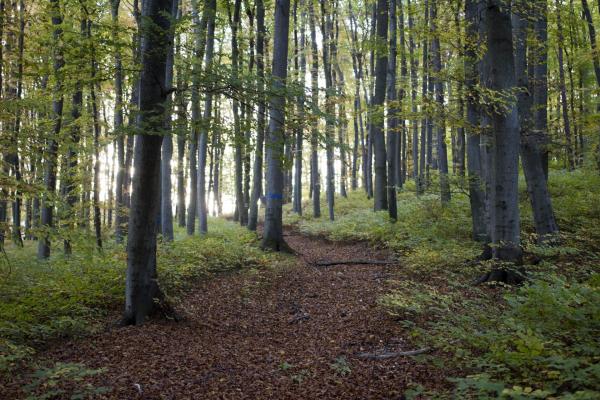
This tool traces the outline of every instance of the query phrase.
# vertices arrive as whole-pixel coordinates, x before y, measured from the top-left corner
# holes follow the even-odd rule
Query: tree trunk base
[[[270,250],[278,252],[281,252],[289,254],[297,254],[287,243],[284,239],[277,240],[275,239],[267,240],[263,239],[261,245],[261,250]]]
[[[475,279],[474,285],[479,285],[483,283],[502,283],[510,285],[517,285],[521,284],[526,280],[526,276],[524,271],[520,269],[505,267],[496,267],[476,280]]]
[[[134,312],[124,315],[122,319],[120,320],[119,325],[123,327],[133,325],[142,325],[146,320],[154,318],[161,318],[172,321],[179,322],[183,320],[182,316],[175,310],[173,306],[169,303],[161,289],[157,285],[153,299],[153,304],[151,309],[145,318],[142,318]]]

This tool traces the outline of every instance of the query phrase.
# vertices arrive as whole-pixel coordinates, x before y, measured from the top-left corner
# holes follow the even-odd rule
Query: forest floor
[[[401,356],[384,359],[364,359],[364,353],[374,354],[415,350],[401,327],[376,301],[390,289],[388,281],[402,267],[399,263],[387,265],[355,265],[315,266],[316,262],[343,260],[390,260],[394,256],[391,251],[375,248],[363,242],[332,242],[322,238],[305,236],[289,230],[285,239],[298,254],[294,260],[267,268],[222,275],[199,283],[176,307],[184,318],[182,322],[152,321],[140,327],[110,327],[104,332],[88,337],[55,342],[50,349],[40,353],[37,357],[67,366],[77,362],[101,371],[80,374],[66,391],[73,394],[85,387],[85,393],[98,392],[93,398],[130,399],[289,399],[403,399],[410,387],[423,383],[429,388],[447,388],[448,384],[440,370],[419,361],[419,357]],[[16,380],[7,398],[18,398],[24,395],[21,388],[25,382]]]

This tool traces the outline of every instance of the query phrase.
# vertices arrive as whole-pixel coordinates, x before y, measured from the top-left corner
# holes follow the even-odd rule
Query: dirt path
[[[436,382],[443,378],[431,376],[427,368],[410,357],[373,361],[356,357],[359,352],[371,352],[387,347],[392,350],[409,350],[413,347],[404,341],[401,329],[376,303],[377,298],[386,291],[386,281],[398,265],[344,265],[316,268],[300,260],[292,265],[254,274],[248,273],[220,277],[203,284],[188,297],[181,307],[187,318],[183,323],[152,322],[140,327],[116,329],[91,337],[69,342],[44,355],[58,361],[83,363],[92,368],[106,367],[108,372],[93,378],[93,385],[113,388],[107,397],[113,399],[400,399],[410,382]],[[326,261],[344,259],[387,259],[390,255],[381,250],[376,250],[363,243],[343,244],[291,234],[285,238],[292,247],[310,261]]]

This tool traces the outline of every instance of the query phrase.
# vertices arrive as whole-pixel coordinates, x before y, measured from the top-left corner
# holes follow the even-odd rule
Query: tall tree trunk
[[[262,190],[263,162],[263,156],[266,108],[265,104],[264,89],[265,85],[264,78],[264,63],[265,59],[264,48],[266,30],[265,25],[265,10],[263,0],[256,0],[256,19],[257,23],[256,46],[257,81],[258,103],[257,128],[257,133],[255,155],[253,167],[253,184],[249,212],[248,229],[253,231],[257,229],[258,211],[258,203]]]
[[[405,22],[403,0],[398,0],[398,28],[400,31],[400,63],[401,81],[399,89],[398,87],[399,109],[401,115],[405,113],[406,95],[406,85],[408,81],[408,69],[406,53]],[[406,122],[405,118],[401,118],[400,123],[400,127],[399,144],[397,148],[396,179],[395,185],[401,189],[406,180],[407,172],[408,139]]]
[[[194,59],[192,73],[191,102],[191,135],[188,152],[189,156],[190,199],[187,211],[187,222],[186,226],[188,235],[193,235],[195,231],[195,222],[197,213],[198,201],[198,175],[197,163],[199,132],[201,123],[200,106],[200,95],[199,91],[202,63],[206,42],[207,12],[206,5],[201,19],[199,16],[200,11],[199,9],[198,0],[192,0],[192,11],[194,27],[195,44],[194,53]]]
[[[477,53],[479,15],[478,11],[477,0],[465,0],[466,37],[464,66],[465,76],[467,132],[467,166],[469,186],[469,196],[472,219],[472,231],[474,240],[486,243],[490,241],[487,232],[486,221],[484,184],[480,148],[480,114],[478,93],[476,88],[479,65]]]
[[[441,73],[442,72],[441,53],[439,35],[437,25],[437,4],[436,0],[432,0],[431,9],[431,20],[432,18],[431,29],[433,34],[432,49],[435,89],[435,94],[438,112],[437,121],[437,156],[440,181],[440,191],[442,204],[448,203],[451,197],[448,173],[448,166],[446,140],[445,111],[444,98],[444,90]]]
[[[515,48],[515,71],[518,87],[518,104],[521,141],[520,149],[522,166],[527,183],[527,187],[533,213],[538,241],[542,243],[556,237],[558,230],[544,173],[541,155],[535,136],[532,132],[533,125],[531,117],[532,99],[528,77],[527,50],[527,36],[529,29],[529,21],[527,16],[528,8],[525,0],[520,0],[519,7],[513,15],[514,44]]]
[[[533,92],[534,128],[536,139],[539,144],[545,177],[548,178],[548,123],[547,119],[548,99],[548,67],[547,63],[548,57],[548,41],[547,0],[535,0],[534,7],[534,30],[536,38],[536,47],[533,52],[534,54],[534,66],[533,64],[534,76]]]
[[[240,106],[238,98],[233,98],[234,136],[234,169],[235,171],[234,182],[236,205],[237,212],[239,213],[239,221],[241,225],[247,225],[247,218],[246,209],[244,205],[243,186],[243,149],[245,141],[241,131],[240,112]],[[239,48],[237,35],[240,25],[240,14],[241,0],[235,0],[232,21],[230,16],[232,57],[231,56],[232,72],[232,81],[237,83],[239,71]]]
[[[313,117],[311,127],[311,180],[313,207],[313,217],[319,218],[321,214],[320,207],[320,178],[318,160],[318,147],[319,143],[318,122],[317,118]],[[318,103],[318,51],[317,47],[315,15],[313,1],[309,1],[309,21],[311,33],[311,57],[312,61],[311,66],[311,104],[314,117],[319,114]]]
[[[424,192],[426,184],[426,170],[427,132],[428,120],[425,104],[428,88],[428,74],[429,61],[428,48],[429,41],[427,37],[424,37],[422,45],[422,86],[421,90],[422,98],[421,115],[422,113],[421,126],[420,143],[419,166],[419,170],[417,186],[417,194],[421,194]],[[429,1],[425,0],[424,5],[424,26],[428,28],[429,20]]]
[[[207,215],[208,217],[206,186],[205,182],[207,158],[208,130],[211,121],[213,96],[211,90],[206,93],[202,122],[200,129],[198,148],[198,176],[197,180],[199,221],[199,233],[204,234],[208,232],[208,224]],[[210,0],[205,3],[205,13],[207,22],[205,62],[205,70],[211,71],[213,67],[214,45],[215,38],[216,0]]]
[[[465,139],[465,129],[464,124],[462,124],[456,128],[456,150],[457,171],[459,176],[464,177],[465,175],[465,158],[466,154]],[[465,99],[463,87],[465,81],[459,78],[457,86],[458,115],[461,120],[464,118],[465,112]],[[458,44],[459,54],[464,55],[463,51],[464,46],[462,42],[462,37],[460,21],[460,13],[462,2],[462,0],[459,1],[455,11],[455,24],[458,34]],[[449,87],[451,87],[451,83],[449,83]]]
[[[566,81],[564,67],[564,58],[563,54],[564,44],[564,36],[561,18],[562,0],[556,0],[557,34],[558,32],[558,52],[557,57],[559,72],[559,86],[562,112],[564,132],[565,134],[567,159],[570,171],[575,169],[575,155],[573,149],[571,131],[571,126],[568,113],[569,113],[569,109],[566,90]]]
[[[120,50],[120,46],[117,46],[118,40],[118,24],[120,0],[111,0],[112,34],[112,40],[115,45],[114,56],[115,69],[114,76],[114,89],[115,95],[113,119],[114,132],[117,138],[117,160],[118,168],[116,180],[115,195],[115,207],[116,211],[115,230],[115,238],[118,244],[122,242],[124,234],[124,215],[125,211],[124,192],[124,181],[126,172],[125,167],[125,134],[122,129],[123,127],[123,87],[122,62]]]
[[[90,62],[91,66],[90,83],[90,97],[92,113],[93,137],[94,154],[93,175],[93,216],[94,230],[96,242],[96,246],[98,250],[102,251],[101,215],[100,204],[100,137],[101,131],[99,118],[98,103],[96,93],[96,87],[98,84],[96,74],[97,76],[96,49],[92,37],[92,22],[86,13],[87,25],[87,37],[91,44],[91,58]]]
[[[325,99],[326,122],[325,133],[326,159],[326,194],[327,198],[329,219],[333,222],[334,216],[335,183],[334,178],[334,151],[333,147],[335,123],[335,106],[333,102],[334,88],[332,73],[332,66],[330,58],[330,53],[332,41],[332,25],[330,11],[325,6],[325,0],[320,0],[322,16],[321,28],[323,39],[323,66],[326,86]]]
[[[64,182],[67,209],[65,214],[66,223],[66,227],[71,228],[76,225],[71,221],[75,217],[73,209],[77,201],[78,197],[77,190],[77,165],[78,167],[77,147],[80,142],[81,133],[80,120],[83,103],[83,89],[81,79],[75,83],[75,91],[72,97],[71,115],[70,140],[68,144],[67,156],[67,170],[61,175]],[[67,236],[64,240],[63,245],[64,253],[69,256],[72,252],[71,239]],[[84,40],[87,33],[87,26],[86,19],[82,17],[80,27],[82,40]]]
[[[296,126],[296,154],[295,159],[294,184],[293,211],[302,216],[302,175],[303,153],[303,136],[304,132],[303,123],[305,118],[304,111],[305,97],[306,57],[304,51],[300,51],[306,47],[305,18],[305,13],[301,12],[300,23],[298,20],[298,0],[294,0],[294,62],[297,84],[301,91],[297,98],[297,105],[296,105],[298,120]],[[300,29],[300,42],[298,39],[298,26]]]
[[[184,80],[188,77],[184,73],[184,68],[178,68],[177,73],[177,88],[180,89],[176,92],[175,101],[177,108],[177,212],[178,224],[181,228],[186,226],[186,190],[185,167],[185,154],[186,138],[188,130],[187,117],[187,100],[182,90],[184,84]],[[177,35],[176,54],[181,56],[181,40],[180,35]],[[179,10],[178,19],[181,18],[182,11],[180,6]]]
[[[389,0],[389,54],[387,70],[387,83],[386,94],[388,107],[387,114],[387,173],[389,181],[387,188],[387,196],[389,203],[388,211],[391,221],[397,221],[396,178],[396,166],[398,154],[396,150],[398,146],[398,120],[397,116],[399,111],[396,105],[397,100],[396,93],[397,43],[396,0]]]
[[[264,235],[262,242],[263,248],[268,248],[277,251],[285,250],[287,246],[283,238],[282,218],[283,172],[281,156],[283,151],[285,114],[285,97],[282,92],[286,85],[290,4],[289,0],[275,0],[275,15],[272,73],[273,77],[272,88],[269,105],[270,113],[267,153],[267,186],[266,195],[267,203],[265,213]]]
[[[143,17],[151,21],[152,25],[148,24],[142,32],[140,90],[138,128],[143,133],[137,136],[134,161],[135,169],[131,205],[127,252],[128,258],[126,280],[126,298],[124,323],[139,325],[157,308],[156,298],[162,297],[158,286],[156,268],[156,216],[159,208],[158,195],[159,189],[161,140],[160,133],[164,119],[164,104],[166,100],[165,81],[165,72],[169,43],[168,34],[171,18],[172,0],[146,0],[143,9]]]
[[[59,0],[51,0],[51,17],[53,28],[53,70],[55,77],[55,86],[53,90],[52,110],[53,114],[53,132],[47,143],[46,160],[44,171],[44,181],[45,191],[42,201],[41,223],[43,230],[38,245],[38,258],[43,259],[49,258],[50,254],[50,235],[54,225],[54,205],[51,197],[54,196],[56,188],[56,170],[58,146],[59,135],[61,130],[63,107],[63,89],[62,68],[64,64],[62,38],[62,18]]]
[[[503,261],[520,262],[522,255],[520,244],[520,228],[518,198],[519,121],[516,104],[509,103],[504,111],[492,107],[485,115],[484,127],[489,127],[491,131],[483,133],[489,136],[490,142],[489,154],[490,186],[490,227],[493,257]],[[512,29],[510,8],[501,0],[488,0],[483,14],[482,26],[487,36],[487,51],[482,62],[481,81],[487,89],[497,92],[500,96],[506,96],[514,91],[516,87],[513,50]],[[506,271],[497,270],[491,273],[488,280],[507,280]],[[505,65],[509,68],[499,68]]]
[[[375,82],[375,87],[373,101],[373,112],[377,114],[382,114],[382,108],[384,104],[386,92],[386,83],[388,63],[387,51],[388,9],[386,0],[377,0],[377,23],[376,27],[377,33],[377,38]],[[377,116],[371,121],[375,161],[374,207],[375,211],[384,210],[388,209],[387,188],[388,181],[387,177],[386,164],[387,159],[384,134],[383,129],[383,118]]]
[[[166,108],[164,117],[164,125],[165,135],[163,136],[161,166],[161,225],[163,239],[167,241],[172,241],[174,236],[173,229],[172,193],[171,168],[171,162],[173,154],[172,126],[173,98],[172,94],[168,94]],[[167,55],[165,75],[165,85],[167,91],[171,91],[173,83],[174,61],[174,41],[175,33],[173,27],[168,34],[169,48]],[[175,19],[178,14],[179,0],[172,0],[172,7],[171,14]]]
[[[409,38],[409,51],[410,65],[411,87],[411,109],[413,116],[417,116],[417,97],[418,77],[417,73],[418,65],[418,60],[415,54],[416,46],[414,38],[414,20],[412,12],[410,11],[411,5],[410,0],[408,0],[407,3],[409,9],[408,16]],[[420,186],[419,179],[419,132],[418,121],[415,117],[411,122],[412,126],[412,150],[413,172],[413,178],[417,186],[418,191]]]

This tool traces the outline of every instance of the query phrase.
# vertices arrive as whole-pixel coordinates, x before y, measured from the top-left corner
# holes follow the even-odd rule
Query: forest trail
[[[185,318],[184,322],[175,323],[163,321],[150,322],[140,327],[115,328],[92,337],[63,343],[43,355],[57,362],[85,363],[90,368],[107,368],[106,372],[90,379],[93,385],[111,387],[107,397],[113,399],[400,399],[410,383],[428,382],[428,386],[441,386],[444,379],[411,357],[398,357],[385,360],[368,360],[355,356],[359,352],[401,351],[414,349],[403,338],[402,328],[376,304],[377,298],[386,291],[387,282],[399,265],[344,265],[316,267],[307,262],[353,259],[387,260],[391,257],[386,251],[373,248],[364,243],[333,243],[320,238],[311,238],[288,232],[285,239],[293,249],[302,254],[296,263],[262,271],[221,276],[200,284],[179,307]]]

